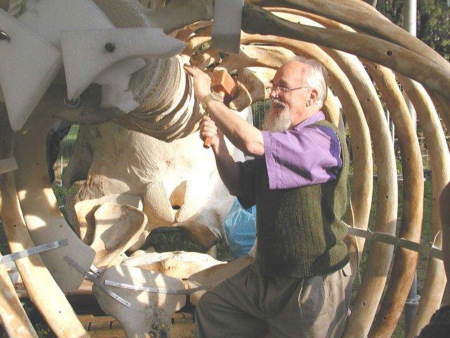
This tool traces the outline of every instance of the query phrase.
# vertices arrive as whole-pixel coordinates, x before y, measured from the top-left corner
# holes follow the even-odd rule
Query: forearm
[[[222,136],[218,147],[213,148],[217,166],[220,177],[230,193],[230,194],[235,196],[238,194],[239,184],[239,167],[238,165],[231,156],[225,143],[225,141]]]
[[[211,101],[208,105],[207,111],[219,128],[235,146],[247,155],[254,156],[260,156],[264,155],[264,150],[263,139],[261,131],[256,128],[246,121],[237,116],[226,106],[222,103],[215,101]]]
[[[214,100],[210,100],[206,109],[212,119],[219,128],[235,146],[247,155],[256,156],[260,156],[264,155],[264,150],[262,133],[256,128],[236,115],[226,106],[222,103]],[[185,71],[194,78],[194,86],[195,96],[199,102],[203,102],[204,99],[208,97],[211,92],[211,80],[209,76],[196,67],[185,65],[184,66]]]

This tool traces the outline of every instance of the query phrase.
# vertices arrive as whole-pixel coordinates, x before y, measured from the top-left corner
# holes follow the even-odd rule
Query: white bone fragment
[[[162,273],[170,277],[186,279],[190,276],[213,266],[226,264],[226,262],[219,261],[207,254],[195,252],[190,252],[177,251],[173,252],[169,252],[159,253],[155,252],[149,253],[135,257],[125,259],[122,263],[122,265],[139,267],[142,269]]]
[[[1,290],[0,295],[0,321],[9,337],[38,337],[20,302],[6,269],[3,265],[0,265],[0,286]]]
[[[122,29],[113,29],[66,32],[62,34],[62,47],[65,71],[68,91],[68,98],[73,99],[80,95],[99,74],[117,62],[136,57],[150,56],[169,57],[176,55],[184,49],[185,45],[184,43],[173,38],[166,36],[161,29],[151,28],[124,28]]]
[[[211,42],[214,49],[218,49],[222,51],[237,54],[239,54],[240,46],[240,41],[242,18],[242,11],[244,4],[244,0],[216,0],[214,6],[214,14],[212,32],[211,34],[212,38]]]
[[[0,82],[12,129],[16,131],[22,128],[22,127],[44,94],[57,73],[62,64],[61,53],[50,44],[45,41],[36,34],[28,27],[12,17],[4,11],[0,9],[0,15],[1,29],[9,36],[10,40],[0,40]]]
[[[135,242],[147,223],[147,218],[145,214],[132,206],[126,205],[122,205],[111,203],[105,203],[98,208],[94,215],[96,225],[94,239],[91,247],[97,252],[94,261],[94,265],[100,268],[106,267],[117,257],[126,251],[131,244]]]
[[[123,326],[128,337],[145,337],[154,336],[159,337],[170,336],[171,315],[176,311],[180,310],[185,304],[186,300],[186,296],[182,294],[155,293],[151,292],[132,290],[116,287],[108,286],[111,290],[131,303],[130,309],[126,307],[111,297],[94,285],[93,291],[100,306],[104,312],[117,318]],[[162,274],[150,272],[133,267],[122,266],[117,265],[107,269],[100,277],[102,284],[106,280],[139,286],[161,288],[175,291],[185,289],[182,280],[166,276]]]
[[[80,237],[82,241],[90,245],[93,241],[95,228],[95,223],[94,214],[101,205],[108,202],[123,205],[129,205],[141,211],[143,210],[143,205],[141,197],[136,195],[122,194],[109,194],[97,199],[91,199],[78,202],[74,205],[74,209],[77,221],[73,220],[75,229]]]
[[[103,29],[114,28],[114,26],[105,15],[91,0],[40,0],[33,6],[19,17],[19,20],[33,29],[36,33],[59,49],[61,48],[61,33],[65,31],[83,30],[90,29]]]
[[[0,160],[0,174],[1,174],[12,171],[19,169],[16,161],[14,157],[9,158]]]

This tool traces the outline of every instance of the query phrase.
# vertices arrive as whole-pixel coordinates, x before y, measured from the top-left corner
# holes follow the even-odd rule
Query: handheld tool
[[[220,94],[223,98],[226,105],[227,105],[236,91],[237,85],[236,83],[227,70],[222,68],[223,69],[217,69],[210,74],[211,80],[211,90]],[[211,138],[207,137],[204,142],[204,148],[208,149],[210,146]]]

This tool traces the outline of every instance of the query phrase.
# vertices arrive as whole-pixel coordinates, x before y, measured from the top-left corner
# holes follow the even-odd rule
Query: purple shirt
[[[314,123],[324,120],[325,116],[322,112],[318,112],[295,126],[292,130],[288,130],[283,132],[272,132],[264,131],[262,132],[264,143],[265,159],[268,173],[270,189],[277,189],[296,188],[316,184],[321,184],[336,178],[342,165],[342,161],[340,157],[341,148],[338,136],[332,129],[324,126],[313,125]]]

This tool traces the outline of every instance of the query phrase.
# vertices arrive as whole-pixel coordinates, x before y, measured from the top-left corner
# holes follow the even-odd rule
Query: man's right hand
[[[194,80],[194,95],[200,103],[211,91],[210,86],[211,88],[211,78],[205,72],[201,71],[198,67],[192,66],[185,64],[184,69],[186,73],[192,76]]]
[[[210,117],[206,115],[202,119],[200,126],[200,137],[204,142],[209,136],[211,139],[210,146],[217,155],[219,148],[219,146],[223,139],[223,135],[219,129],[217,127],[215,123]]]

